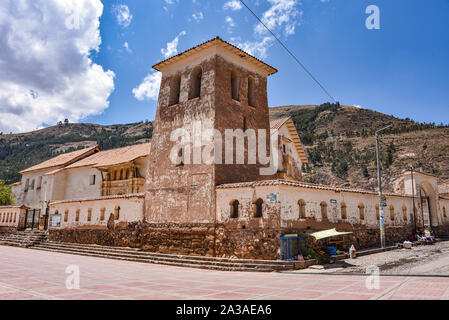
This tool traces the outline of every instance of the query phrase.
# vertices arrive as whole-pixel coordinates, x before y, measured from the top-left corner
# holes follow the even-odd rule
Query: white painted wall
[[[106,199],[87,199],[80,201],[73,201],[55,202],[50,205],[50,215],[55,214],[57,210],[61,217],[61,228],[77,227],[82,226],[106,226],[110,216],[110,214],[114,214],[116,206],[120,206],[119,219],[115,222],[120,222],[124,221],[129,222],[142,221],[144,214],[144,195],[139,196],[126,196],[109,197]],[[100,214],[103,207],[105,208],[104,220],[100,220]],[[88,221],[88,210],[92,208],[92,217],[91,221]],[[67,223],[64,220],[64,214],[67,209],[69,211]],[[76,221],[76,211],[80,209],[79,221]]]

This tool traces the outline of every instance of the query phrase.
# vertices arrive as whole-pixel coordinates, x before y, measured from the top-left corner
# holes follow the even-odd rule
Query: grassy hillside
[[[148,141],[151,139],[153,127],[151,122],[140,122],[132,124],[103,126],[95,124],[62,124],[32,132],[20,134],[4,134],[0,135],[0,180],[4,180],[8,183],[13,183],[20,180],[20,176],[19,171],[39,163],[60,154],[73,151],[98,144],[104,149],[110,149]]]
[[[303,168],[306,181],[323,184],[362,188],[372,190],[377,188],[376,156],[375,149],[375,131],[389,124],[393,124],[393,128],[384,132],[382,136],[381,155],[384,182],[386,191],[395,191],[393,182],[411,163],[417,168],[440,177],[441,182],[449,182],[449,127],[442,125],[417,123],[409,119],[400,119],[370,110],[349,106],[340,106],[336,104],[324,104],[320,106],[287,106],[272,108],[270,115],[274,119],[291,115],[309,157],[310,165]]]
[[[274,119],[287,116],[292,117],[310,160],[310,165],[304,167],[306,181],[324,184],[361,188],[373,190],[377,187],[375,144],[374,131],[392,122],[393,127],[382,135],[382,153],[383,177],[387,191],[395,191],[393,182],[409,164],[440,177],[442,183],[449,183],[449,127],[441,125],[417,123],[409,119],[400,119],[370,110],[330,103],[319,106],[284,106],[270,109],[270,117]],[[110,149],[151,140],[153,127],[152,122],[140,122],[132,124],[104,126],[93,124],[63,124],[23,134],[0,135],[0,178],[11,184],[20,179],[19,171],[48,159],[61,153],[99,144],[103,149]]]

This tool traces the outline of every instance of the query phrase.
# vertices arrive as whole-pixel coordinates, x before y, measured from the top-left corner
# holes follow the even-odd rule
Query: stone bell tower
[[[151,147],[149,172],[145,187],[146,195],[146,221],[158,223],[213,223],[215,219],[215,187],[220,184],[273,179],[274,175],[261,175],[259,169],[268,165],[257,164],[247,164],[248,146],[245,142],[245,162],[241,164],[225,164],[225,130],[265,129],[267,133],[265,137],[267,150],[270,142],[270,131],[267,95],[267,77],[277,72],[277,70],[217,37],[155,65],[153,69],[163,72]],[[202,141],[202,135],[213,130],[222,134],[222,160],[208,162],[201,156],[207,153]],[[191,138],[183,141],[184,145],[190,146],[179,148],[182,134]],[[235,156],[236,141],[233,150]],[[215,150],[215,156],[220,153]]]

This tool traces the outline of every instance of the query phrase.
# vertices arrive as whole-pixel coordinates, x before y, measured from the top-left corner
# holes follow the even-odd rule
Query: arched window
[[[179,103],[180,94],[181,86],[181,76],[179,75],[175,75],[171,80],[170,89],[169,106],[175,105]]]
[[[255,82],[254,78],[250,77],[248,79],[248,105],[253,107],[257,106],[255,104]]]
[[[126,169],[125,172],[125,179],[128,180],[129,178],[129,169]]]
[[[408,220],[407,213],[407,207],[408,206],[404,205],[402,207],[403,216],[403,220],[406,221]]]
[[[306,217],[306,204],[305,200],[301,199],[298,201],[299,211],[299,218],[301,219],[305,219]]]
[[[254,217],[257,218],[261,218],[263,215],[262,210],[263,200],[260,198],[253,202],[254,213]]]
[[[202,68],[198,66],[192,71],[191,78],[191,85],[190,90],[189,99],[192,99],[197,98],[201,96],[202,73]]]
[[[345,220],[346,218],[347,220],[347,207],[345,203],[343,201],[341,204],[341,219]]]
[[[68,220],[69,211],[70,210],[66,209],[64,215],[64,222],[67,222]]]
[[[379,204],[376,204],[376,218],[379,222],[380,218],[380,213]]]
[[[233,218],[238,218],[239,214],[239,201],[237,200],[232,200],[230,204],[230,217]]]
[[[90,207],[88,210],[87,221],[91,222],[90,221],[92,220],[92,210]]]
[[[390,211],[390,220],[394,222],[395,218],[395,209],[393,205],[390,205],[389,209]]]
[[[365,218],[365,205],[363,203],[359,203],[358,208],[359,210],[359,214],[360,220],[364,220]]]
[[[326,202],[324,200],[323,203],[322,201],[320,205],[321,207],[321,215],[322,219],[327,219],[327,213],[328,207]]]
[[[80,209],[77,209],[76,212],[76,216],[75,221],[79,222],[77,221],[79,221]]]
[[[240,101],[240,80],[238,76],[236,71],[232,71],[231,74],[231,89],[232,99],[238,101]]]
[[[116,206],[114,212],[114,220],[119,220],[120,208],[120,206]]]
[[[12,222],[16,223],[16,218],[17,212],[15,212],[14,215],[14,221]]]
[[[100,210],[100,220],[103,221],[104,221],[105,217],[105,207],[102,207]]]

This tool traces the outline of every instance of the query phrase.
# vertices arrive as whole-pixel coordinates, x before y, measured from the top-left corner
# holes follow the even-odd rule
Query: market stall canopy
[[[351,234],[353,233],[351,232],[338,232],[335,227],[332,229],[326,230],[313,233],[309,234],[309,235],[313,237],[317,240],[320,240],[326,238],[344,235]]]

